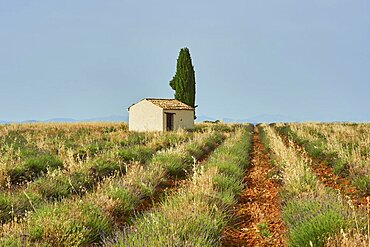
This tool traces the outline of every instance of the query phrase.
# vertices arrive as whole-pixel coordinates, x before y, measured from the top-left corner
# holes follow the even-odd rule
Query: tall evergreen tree
[[[175,74],[173,78],[170,82],[170,86],[175,90],[175,99],[176,99],[192,107],[195,107],[195,74],[190,54],[189,49],[185,47],[180,50],[179,55],[177,61],[177,69]]]

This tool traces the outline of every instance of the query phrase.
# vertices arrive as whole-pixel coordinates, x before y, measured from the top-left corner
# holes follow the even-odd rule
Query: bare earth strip
[[[271,168],[269,157],[260,139],[258,128],[255,126],[253,137],[253,145],[251,155],[251,163],[250,167],[246,172],[246,176],[244,179],[246,186],[240,197],[238,204],[233,208],[233,219],[229,225],[225,228],[222,234],[222,242],[223,246],[285,246],[284,236],[286,231],[284,224],[279,215],[280,209],[280,205],[278,197],[279,188],[279,184],[268,177]]]

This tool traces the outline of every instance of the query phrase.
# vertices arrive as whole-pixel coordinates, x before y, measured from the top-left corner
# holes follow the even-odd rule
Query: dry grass
[[[368,216],[367,219],[367,232],[363,232],[359,231],[358,226],[357,228],[345,231],[342,228],[341,231],[337,235],[329,237],[326,241],[325,246],[328,247],[348,247],[357,246],[370,247],[370,200],[368,197],[367,200],[367,208],[366,208]],[[352,210],[354,208],[350,200],[348,200],[348,202],[351,206]]]
[[[300,137],[311,142],[321,140],[325,143],[325,152],[328,154],[334,154],[346,165],[345,169],[350,177],[362,176],[370,174],[370,124],[341,124],[343,123],[333,124],[304,123],[306,124],[289,124],[290,128]]]
[[[15,219],[3,225],[0,230],[1,236],[0,240],[2,245],[22,245],[22,242],[28,245],[40,245],[48,243],[57,246],[61,245],[72,246],[99,243],[102,238],[112,233],[114,225],[129,219],[128,216],[132,215],[134,208],[142,198],[153,194],[155,188],[168,173],[166,165],[157,163],[155,159],[142,164],[131,161],[124,165],[125,172],[110,176],[97,183],[92,190],[87,190],[78,196],[66,197],[60,201],[53,203],[46,201],[37,204],[33,203],[33,197],[29,200],[33,205],[22,219]],[[134,133],[127,134],[123,141],[126,149],[133,147],[139,142],[154,151],[167,148],[167,151],[159,151],[158,155],[168,155],[185,152],[187,146],[194,145],[201,148],[213,139],[213,146],[221,140],[216,132],[211,130],[198,133],[194,133],[195,139],[190,141],[193,134],[180,130],[176,132],[156,133],[146,133],[142,134]],[[103,126],[102,133],[103,137],[96,134],[98,138],[114,143],[105,149],[98,155],[75,161],[75,147],[70,148],[71,152],[68,156],[73,165],[69,165],[66,169],[45,174],[45,178],[67,178],[70,173],[85,171],[87,176],[93,162],[101,157],[116,159],[122,144],[107,137],[116,130],[110,128],[106,131],[107,126]],[[74,143],[80,144],[79,140],[89,146],[91,142],[88,136],[92,133],[85,129],[81,132],[77,127],[77,132],[73,132],[71,136],[79,133]],[[186,158],[182,166],[186,169],[188,158]],[[29,183],[30,187],[42,179]]]
[[[318,186],[318,181],[311,172],[309,167],[310,161],[307,157],[301,156],[297,154],[293,143],[291,141],[288,147],[285,146],[280,136],[276,135],[275,131],[270,126],[265,126],[264,129],[269,140],[270,147],[274,154],[274,158],[282,169],[281,178],[284,183],[284,187],[286,191],[290,194],[294,195],[302,193],[311,193],[317,190]]]
[[[223,176],[227,179],[233,179],[237,182],[241,182],[240,172],[230,173],[238,168],[243,171],[248,163],[247,160],[247,155],[240,157],[248,148],[249,143],[248,136],[240,137],[246,134],[238,130],[236,134],[225,142],[223,145],[214,152],[204,166],[193,166],[193,174],[190,180],[173,196],[165,199],[161,205],[156,209],[140,217],[135,221],[133,226],[125,230],[124,233],[117,234],[117,238],[107,242],[108,245],[125,246],[219,246],[221,230],[227,221],[226,208],[236,201],[229,199],[234,197],[233,190],[227,186],[220,187],[214,183],[217,176]],[[220,160],[229,161],[229,166],[219,169],[218,165]]]
[[[292,246],[324,246],[328,237],[338,236],[341,228],[345,232],[355,232],[360,234],[366,236],[368,229],[366,222],[369,219],[365,212],[354,209],[353,205],[349,205],[343,200],[341,196],[337,196],[336,192],[324,187],[313,174],[310,169],[310,165],[311,161],[307,155],[300,155],[302,151],[298,152],[297,148],[292,141],[286,146],[279,135],[277,135],[272,127],[268,126],[264,126],[264,130],[268,139],[268,143],[273,155],[272,157],[279,168],[283,185],[283,190],[281,194],[283,205],[282,212],[283,218],[288,228],[288,243]],[[362,242],[354,242],[360,246]]]

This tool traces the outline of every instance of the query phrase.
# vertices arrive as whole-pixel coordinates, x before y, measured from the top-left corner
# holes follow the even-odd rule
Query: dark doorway
[[[165,113],[166,115],[166,130],[169,131],[173,130],[174,128],[174,117],[175,113]]]

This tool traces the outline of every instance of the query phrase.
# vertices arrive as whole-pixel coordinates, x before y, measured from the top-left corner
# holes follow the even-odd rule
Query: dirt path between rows
[[[269,157],[260,139],[258,128],[255,126],[252,143],[251,162],[249,169],[246,172],[244,180],[246,187],[242,192],[238,202],[232,211],[233,215],[233,219],[227,227],[222,231],[222,246],[285,246],[284,236],[286,231],[285,227],[279,216],[280,209],[280,205],[278,197],[279,186],[276,182],[269,178],[269,173],[272,167],[270,163]]]

